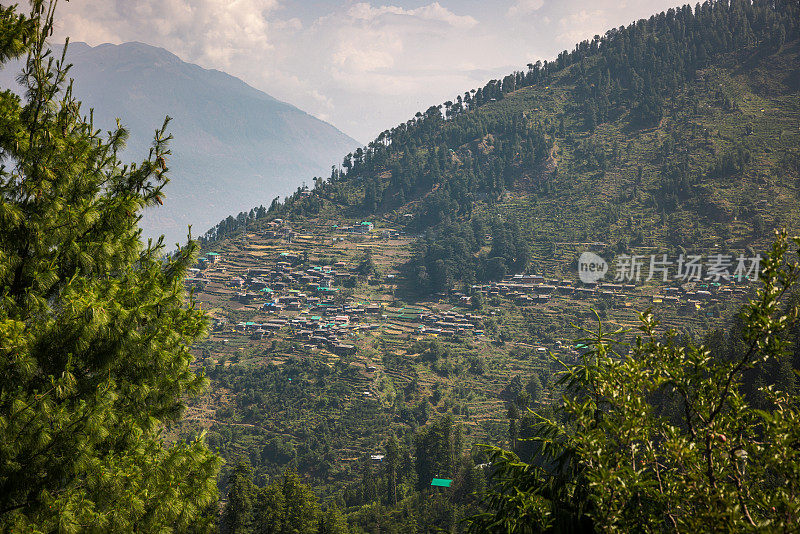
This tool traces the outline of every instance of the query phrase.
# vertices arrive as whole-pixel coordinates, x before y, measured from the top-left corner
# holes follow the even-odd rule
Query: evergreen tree
[[[399,444],[395,435],[392,434],[386,444],[386,453],[384,462],[386,473],[387,495],[387,502],[393,506],[397,506],[397,489],[400,458],[400,453]]]
[[[317,498],[313,491],[308,485],[301,483],[297,473],[289,472],[283,475],[282,490],[286,505],[282,532],[289,533],[312,534],[317,527],[319,508]]]
[[[420,432],[416,437],[415,441],[416,455],[417,489],[421,491],[430,489],[430,484],[433,478],[452,478],[456,452],[460,453],[460,445],[457,441],[452,418],[448,415],[440,418]]]
[[[377,275],[378,271],[377,267],[374,261],[371,249],[366,249],[356,269],[356,271],[359,275],[367,277]]]
[[[335,505],[331,505],[325,512],[319,522],[318,534],[346,534],[350,531],[345,518],[341,511]]]
[[[0,93],[0,156],[5,164],[0,170],[0,457],[0,531],[160,531],[202,529],[214,520],[202,515],[216,499],[216,477],[221,461],[198,439],[168,444],[162,438],[163,427],[181,416],[183,399],[202,390],[204,377],[191,371],[189,345],[205,333],[206,321],[191,299],[186,303],[183,280],[197,247],[193,241],[170,257],[164,257],[162,240],[143,245],[138,224],[143,208],[161,203],[169,152],[164,127],[158,130],[148,159],[138,165],[122,166],[117,157],[128,135],[120,126],[105,139],[84,116],[66,81],[68,66],[49,52],[45,38],[52,32],[55,3],[33,0],[29,16],[19,16],[14,7],[0,8],[0,61],[27,53],[21,79],[26,90],[22,99],[7,91]]]
[[[258,491],[255,512],[255,532],[262,534],[268,534],[280,532],[283,524],[283,518],[285,514],[286,502],[280,485],[276,483],[272,483]]]
[[[220,522],[220,531],[225,534],[242,534],[251,532],[254,502],[256,495],[256,488],[252,481],[253,471],[249,463],[243,461],[239,461],[228,477],[228,486],[227,501]]]

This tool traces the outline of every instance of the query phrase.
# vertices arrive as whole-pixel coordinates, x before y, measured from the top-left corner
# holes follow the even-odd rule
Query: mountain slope
[[[117,117],[132,134],[124,157],[134,160],[145,157],[154,132],[167,115],[173,118],[168,131],[173,134],[170,181],[164,206],[146,213],[142,224],[146,237],[165,233],[168,244],[185,238],[187,225],[192,223],[194,235],[201,233],[224,216],[290,193],[312,176],[328,174],[331,165],[358,143],[332,126],[268,95],[227,74],[184,62],[166,50],[139,43],[91,47],[83,43],[71,43],[68,50],[68,59],[73,65],[71,75],[75,80],[75,94],[83,103],[84,112],[94,107],[95,125],[105,130],[114,126]],[[18,69],[9,66],[0,74],[3,87],[10,87]]]
[[[278,212],[283,216],[341,212],[357,217],[376,214],[416,231],[431,230],[421,242],[416,260],[409,265],[413,287],[440,292],[459,282],[488,280],[535,265],[537,269],[562,269],[552,258],[561,243],[606,242],[613,253],[630,252],[631,247],[653,246],[666,253],[682,249],[744,248],[770,239],[769,227],[796,224],[799,218],[797,186],[800,136],[800,62],[798,58],[798,8],[795,2],[735,2],[707,2],[694,10],[688,5],[606,33],[605,37],[581,43],[552,62],[536,65],[435,107],[382,135],[363,150],[352,154],[347,170],[318,187],[316,194],[292,197]]]
[[[562,397],[551,353],[567,364],[579,360],[576,326],[597,329],[595,309],[609,329],[637,327],[637,311],[651,308],[659,324],[700,340],[715,328],[727,330],[754,285],[689,283],[674,279],[645,281],[650,255],[702,254],[754,255],[774,239],[768,229],[785,224],[794,234],[800,226],[800,15],[797,2],[732,1],[674,9],[580,44],[551,62],[509,75],[418,115],[345,158],[344,171],[270,209],[266,217],[245,226],[233,220],[217,226],[204,238],[206,248],[223,255],[222,266],[213,266],[201,302],[221,318],[219,331],[197,351],[215,368],[211,388],[218,396],[196,411],[220,410],[213,427],[222,451],[232,459],[242,450],[265,450],[253,463],[258,476],[282,471],[289,463],[311,479],[322,496],[339,495],[348,506],[350,522],[366,531],[409,520],[409,531],[463,528],[445,520],[468,514],[461,489],[442,493],[385,490],[416,479],[427,485],[429,471],[413,466],[403,476],[386,468],[393,435],[418,448],[441,413],[464,428],[465,450],[475,443],[506,443],[522,456],[533,453],[518,437],[531,437],[536,419],[522,414],[531,399],[539,409]],[[320,310],[280,311],[257,293],[267,278],[247,276],[266,267],[281,272],[292,257],[300,274],[330,266],[362,273],[348,291],[342,283],[333,313],[352,313],[366,303],[382,302],[386,313],[365,319],[348,338],[356,354],[330,355],[307,345],[303,332],[292,327],[255,339],[227,325],[311,316]],[[579,254],[590,249],[611,263],[619,253],[641,256],[644,264],[638,284],[592,290],[581,286],[576,267]],[[518,271],[544,275],[544,282],[521,284],[504,276]],[[474,336],[451,320],[481,317]],[[377,230],[358,235],[350,224],[368,218]],[[313,292],[300,275],[282,291]],[[273,408],[251,391],[287,396]],[[244,424],[263,431],[236,435],[222,426]],[[341,376],[311,370],[317,362],[333,363]],[[443,467],[437,476],[473,481],[456,469]],[[297,444],[297,457],[282,451],[271,442]],[[360,266],[374,263],[379,274],[367,278]],[[239,294],[255,293],[251,305],[242,305]],[[379,465],[365,454],[388,453]],[[314,440],[292,431],[314,428]],[[416,459],[435,456],[417,448]],[[432,325],[422,317],[446,318]],[[317,383],[331,389],[311,391]],[[506,279],[495,286],[480,283]]]

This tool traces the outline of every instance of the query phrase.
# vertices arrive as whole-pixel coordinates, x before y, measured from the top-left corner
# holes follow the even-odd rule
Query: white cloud
[[[582,39],[670,6],[674,0],[642,0],[620,9],[618,0],[507,0],[480,4],[441,0],[420,5],[419,0],[161,0],[72,0],[59,3],[57,39],[65,36],[94,45],[110,42],[140,41],[167,49],[187,61],[227,72],[268,93],[332,123],[363,142],[372,138],[376,133],[408,119],[415,112],[449,99],[537,59],[548,59]]]
[[[572,44],[592,37],[597,34],[603,35],[608,28],[604,10],[596,10],[588,11],[583,9],[560,19],[559,23],[561,30],[557,37],[560,42]]]
[[[295,36],[293,62],[312,74],[317,90],[331,99],[331,108],[314,108],[318,116],[331,117],[337,125],[364,140],[372,138],[377,132],[406,120],[415,112],[485,82],[489,76],[482,70],[509,63],[507,58],[497,60],[501,50],[496,41],[482,30],[474,17],[456,13],[436,3],[410,9],[394,5],[376,5],[360,2],[318,18]],[[342,99],[348,99],[347,108],[342,107]]]
[[[319,34],[326,34],[331,27],[336,28],[331,45],[333,64],[341,69],[339,75],[352,75],[392,68],[409,66],[412,59],[420,67],[425,64],[424,54],[419,54],[420,46],[424,47],[427,53],[436,54],[436,50],[429,46],[433,41],[440,45],[445,41],[470,30],[479,23],[472,16],[460,16],[435,3],[409,10],[396,6],[386,6],[374,7],[366,3],[355,4],[348,10],[320,18],[314,25],[313,32]]]
[[[384,23],[394,17],[404,17],[410,20],[422,20],[438,22],[443,22],[453,27],[466,28],[471,28],[478,24],[477,20],[470,16],[460,16],[442,6],[437,2],[414,9],[409,10],[398,6],[386,6],[374,7],[367,3],[355,3],[349,10],[347,14],[358,20],[373,21],[382,19]]]
[[[512,17],[529,14],[542,8],[544,4],[544,0],[517,0],[508,10],[506,13],[508,17]]]
[[[436,2],[412,8],[363,2],[346,3],[304,24],[289,7],[278,0],[73,0],[60,6],[58,36],[95,45],[105,42],[118,43],[135,40],[166,48],[185,60],[228,72],[280,99],[286,100],[317,116],[332,120],[363,140],[390,124],[375,125],[380,115],[400,97],[420,99],[425,102],[433,95],[438,99],[449,95],[441,90],[459,83],[472,85],[458,69],[477,66],[485,68],[496,63],[496,52],[471,48],[479,20],[469,15],[459,14]],[[412,113],[407,109],[392,114],[398,123]],[[356,122],[356,129],[346,128],[346,121]],[[367,92],[371,99],[362,100]]]
[[[226,69],[254,51],[265,52],[272,48],[271,37],[277,33],[297,30],[297,21],[284,21],[274,16],[279,7],[278,0],[87,0],[74,0],[61,4],[58,28],[60,36],[69,35],[73,41],[84,41],[94,45],[104,42],[117,43],[136,40],[163,47],[185,59],[205,66]]]

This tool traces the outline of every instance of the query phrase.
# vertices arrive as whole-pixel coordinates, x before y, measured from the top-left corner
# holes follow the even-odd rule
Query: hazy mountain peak
[[[145,158],[154,133],[167,115],[173,118],[169,130],[173,135],[170,182],[166,189],[167,198],[163,207],[146,212],[143,223],[146,235],[165,234],[169,243],[185,238],[187,224],[193,224],[193,234],[200,234],[224,217],[269,201],[276,196],[285,195],[316,176],[328,176],[331,166],[359,144],[336,128],[221,71],[207,69],[184,61],[167,50],[138,42],[92,46],[81,42],[69,44],[67,58],[73,65],[70,75],[75,81],[75,93],[82,102],[84,111],[94,108],[95,126],[110,130],[118,117],[131,134],[125,157],[132,160]],[[0,74],[0,82],[5,87],[12,87],[19,68],[9,64]]]

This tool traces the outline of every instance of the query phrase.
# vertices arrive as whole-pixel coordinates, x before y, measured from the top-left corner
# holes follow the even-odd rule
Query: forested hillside
[[[23,59],[22,94],[0,91],[0,398],[0,530],[11,532],[185,532],[338,534],[376,532],[794,532],[800,519],[800,238],[793,237],[800,215],[800,9],[796,1],[717,1],[667,12],[580,43],[576,48],[427,110],[344,158],[342,166],[285,199],[225,219],[197,241],[168,254],[162,241],[143,240],[141,213],[160,207],[169,179],[169,119],[156,128],[150,152],[135,165],[119,160],[128,134],[121,126],[103,135],[75,98],[67,64],[50,50],[57,1],[31,0],[28,12],[0,5],[0,64]],[[606,278],[607,260],[619,269]]]
[[[192,409],[188,424],[209,427],[209,440],[229,461],[221,481],[228,517],[239,517],[243,530],[269,531],[262,513],[291,516],[289,501],[276,500],[276,484],[296,485],[295,470],[321,497],[310,506],[322,526],[341,511],[353,531],[465,530],[465,518],[484,509],[478,500],[493,470],[478,443],[499,444],[529,461],[537,450],[527,439],[537,434],[540,420],[528,408],[548,416],[565,390],[557,372],[580,361],[590,347],[573,340],[598,317],[621,330],[639,327],[636,311],[652,307],[660,327],[676,328],[684,341],[711,343],[720,362],[737,351],[742,326],[734,319],[754,288],[741,284],[584,288],[575,280],[578,253],[594,249],[610,262],[622,254],[756,254],[774,240],[774,227],[797,228],[800,208],[800,10],[796,2],[732,1],[677,8],[583,42],[551,61],[535,64],[420,113],[347,156],[331,175],[281,201],[224,219],[201,238],[204,249],[225,258],[220,266],[207,267],[196,293],[219,327],[196,351],[212,382],[212,393]],[[779,383],[796,392],[796,352],[748,372],[746,392],[755,396],[756,385]],[[306,278],[313,270],[331,278],[330,288]],[[452,478],[452,488],[431,488],[431,478]],[[333,325],[345,313],[351,325]]]
[[[312,195],[301,191],[270,209],[271,217],[341,212],[356,217],[375,214],[423,235],[409,272],[420,289],[434,292],[450,288],[454,283],[496,279],[508,272],[519,272],[529,265],[532,251],[546,258],[561,242],[602,241],[621,253],[638,244],[671,249],[757,243],[771,234],[766,229],[795,221],[799,154],[798,5],[794,2],[732,2],[709,2],[671,10],[582,42],[553,61],[539,62],[426,111],[382,134],[367,146],[348,155],[327,180],[316,179]],[[213,239],[242,226],[241,221],[225,220],[205,237]],[[486,233],[493,235],[491,248],[483,248]]]

